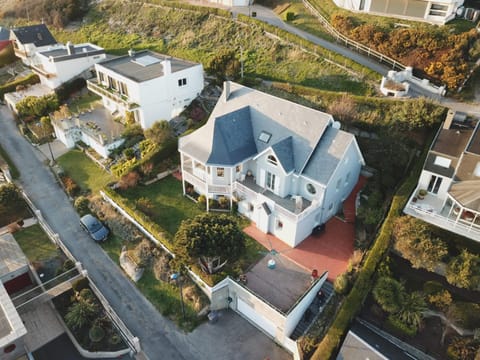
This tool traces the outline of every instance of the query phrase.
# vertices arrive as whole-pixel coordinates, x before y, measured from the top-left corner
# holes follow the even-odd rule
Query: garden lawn
[[[188,218],[191,218],[199,214],[203,213],[194,202],[183,196],[182,183],[170,175],[166,178],[148,186],[138,186],[119,193],[124,197],[135,203],[139,198],[146,198],[150,200],[153,206],[149,215],[153,221],[161,226],[173,238],[182,221]]]
[[[97,102],[102,99],[101,98],[101,97],[95,94],[89,92],[87,93],[75,98],[70,102],[69,107],[72,112],[79,112],[91,109],[95,104]]]
[[[70,176],[80,187],[84,192],[89,190],[93,193],[97,193],[107,184],[114,181],[116,179],[111,175],[98,166],[82,152],[79,150],[72,150],[58,158],[57,161],[65,171],[66,175]]]
[[[58,251],[55,245],[50,240],[39,224],[35,224],[27,228],[24,228],[14,234],[15,239],[31,263],[32,262],[38,262],[56,257],[58,255]]]

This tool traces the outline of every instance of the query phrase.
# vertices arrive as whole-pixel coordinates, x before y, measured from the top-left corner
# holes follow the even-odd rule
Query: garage
[[[275,337],[276,327],[274,323],[263,316],[254,311],[256,310],[246,302],[239,298],[237,298],[237,309],[239,313],[240,313],[248,319],[254,324],[268,334],[273,337]]]

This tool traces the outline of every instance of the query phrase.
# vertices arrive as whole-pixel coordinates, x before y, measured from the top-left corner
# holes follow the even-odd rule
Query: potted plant
[[[418,199],[423,200],[427,194],[427,190],[423,189],[420,189],[418,192]]]

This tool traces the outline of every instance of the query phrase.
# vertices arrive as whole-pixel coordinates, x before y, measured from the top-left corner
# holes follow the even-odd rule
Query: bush
[[[471,253],[464,249],[461,254],[451,260],[447,265],[446,278],[449,283],[458,287],[476,290],[480,284],[480,256]]]
[[[436,281],[428,281],[424,283],[423,288],[424,293],[428,296],[428,295],[432,295],[438,293],[444,289],[443,285],[440,283]]]
[[[60,102],[64,102],[70,98],[72,94],[73,94],[81,90],[86,86],[86,82],[85,79],[81,78],[77,78],[65,83],[64,83],[55,90],[55,92]]]
[[[75,200],[74,205],[75,209],[76,209],[80,216],[82,216],[88,213],[89,213],[89,206],[90,202],[89,199],[83,196],[80,196]]]
[[[131,159],[135,156],[135,150],[134,152],[133,148],[126,148],[123,152],[123,154],[126,158],[130,160]]]
[[[150,262],[153,256],[153,253],[154,247],[151,241],[147,240],[148,239],[144,239],[134,248],[134,253],[136,261],[139,266],[147,266]]]
[[[291,21],[295,20],[295,13],[291,12],[287,12],[286,15],[286,21],[290,22]]]
[[[6,207],[7,206],[16,204],[21,198],[20,192],[16,185],[12,183],[7,184],[0,187],[0,206]]]
[[[350,289],[350,279],[348,273],[345,272],[340,275],[335,279],[334,284],[334,288],[336,293],[343,295],[347,293]]]
[[[456,324],[467,329],[473,330],[480,327],[480,304],[473,303],[469,302],[454,302],[449,309]]]
[[[89,282],[88,278],[84,277],[79,279],[78,279],[73,282],[72,285],[73,290],[78,293],[82,290],[85,289],[89,288]]]
[[[206,199],[205,195],[199,195],[198,199],[197,200],[198,205],[201,209],[205,210],[206,208]]]
[[[397,335],[402,336],[413,337],[415,336],[417,332],[417,328],[414,326],[408,326],[408,325],[404,323],[394,315],[389,315],[388,317],[385,325],[388,330]]]
[[[218,199],[218,206],[219,204],[220,208],[225,209],[229,207],[229,200],[228,198],[224,196],[220,196]]]
[[[95,325],[93,325],[89,331],[89,337],[92,342],[99,342],[103,339],[105,335],[105,331],[104,330],[101,326]]]
[[[79,194],[80,190],[80,188],[72,178],[68,176],[63,176],[61,179],[64,185],[66,192],[72,197],[74,197]]]
[[[479,348],[479,343],[473,339],[470,338],[454,337],[447,349],[447,355],[449,359],[454,360],[471,360],[475,359]]]
[[[427,296],[427,299],[429,303],[430,304],[436,309],[443,312],[446,312],[452,303],[452,297],[448,290],[442,290],[438,292]]]

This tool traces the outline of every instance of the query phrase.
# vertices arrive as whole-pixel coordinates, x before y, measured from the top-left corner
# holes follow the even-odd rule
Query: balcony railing
[[[98,84],[96,80],[87,80],[87,88],[91,91],[102,97],[104,96],[118,103],[122,104],[129,110],[133,110],[140,107],[137,103],[129,102],[126,96],[107,88],[102,86],[103,85]]]
[[[32,71],[36,73],[41,76],[43,76],[47,78],[51,78],[56,77],[56,74],[52,73],[50,73],[44,70],[42,66],[36,65],[32,65]]]

